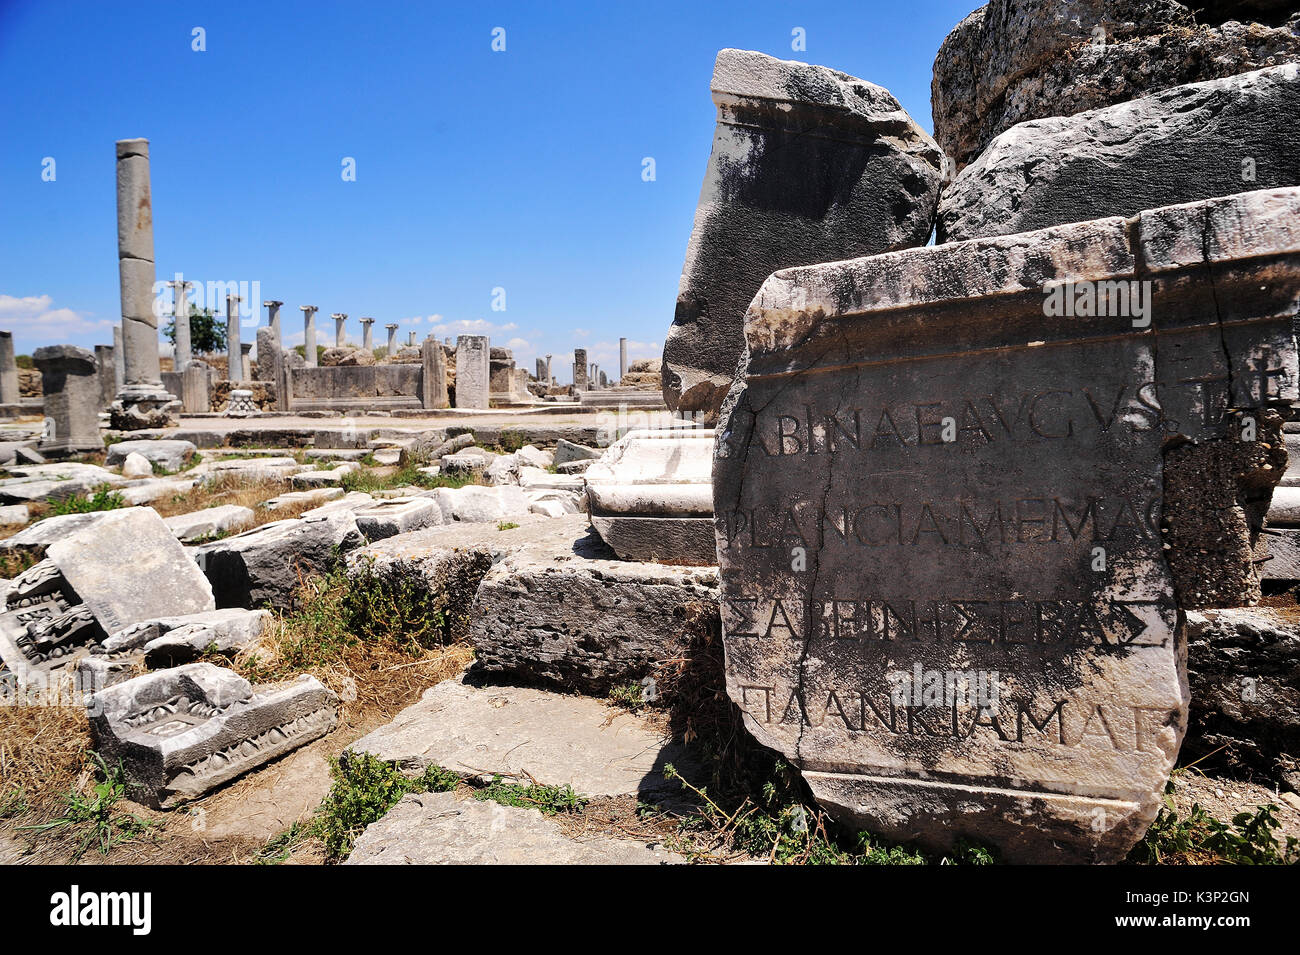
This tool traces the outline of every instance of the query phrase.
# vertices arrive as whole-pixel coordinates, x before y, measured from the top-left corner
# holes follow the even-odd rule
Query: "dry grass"
[[[84,708],[76,706],[22,705],[0,705],[0,817],[25,819],[45,816],[63,810],[67,793],[84,786],[90,775],[90,765],[87,756],[90,746],[89,725]]]

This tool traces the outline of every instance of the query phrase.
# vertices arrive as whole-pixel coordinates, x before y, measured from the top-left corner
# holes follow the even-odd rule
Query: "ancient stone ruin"
[[[97,785],[171,840],[102,847],[107,861],[197,858],[239,862],[680,864],[845,861],[1063,863],[1295,861],[1300,827],[1300,200],[1300,16],[1273,0],[1218,0],[1199,9],[1170,0],[993,0],[956,23],[932,61],[933,138],[887,89],[834,68],[726,47],[715,55],[710,90],[717,117],[670,322],[532,344],[511,318],[359,316],[364,303],[290,304],[235,287],[200,311],[195,276],[155,283],[154,219],[175,214],[151,193],[150,161],[184,181],[186,165],[143,138],[118,140],[113,169],[122,322],[94,348],[52,342],[15,355],[24,328],[0,335],[0,727],[42,725],[0,737],[0,860],[70,861],[61,832]],[[203,344],[198,318],[225,328],[225,345]],[[73,792],[26,798],[61,772]],[[174,351],[159,348],[162,320],[174,324]]]

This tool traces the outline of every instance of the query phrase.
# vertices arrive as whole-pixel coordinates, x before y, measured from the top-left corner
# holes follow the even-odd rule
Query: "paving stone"
[[[358,839],[345,865],[651,865],[683,863],[687,860],[654,845],[627,838],[592,836],[573,837],[564,834],[558,825],[534,808],[514,807],[462,797],[455,793],[429,793],[405,795],[385,816],[370,825]]]

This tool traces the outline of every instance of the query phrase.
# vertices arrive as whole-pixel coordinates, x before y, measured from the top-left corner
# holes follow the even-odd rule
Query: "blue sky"
[[[282,299],[287,343],[302,341],[300,304],[317,304],[320,341],[332,340],[331,312],[349,313],[349,337],[360,340],[360,316],[375,316],[377,344],[388,321],[424,335],[488,334],[531,370],[533,356],[551,353],[564,381],[574,346],[616,373],[618,337],[629,337],[632,357],[657,357],[672,316],[677,284],[712,139],[715,113],[708,89],[716,50],[732,46],[827,65],[888,87],[921,125],[931,131],[929,88],[933,58],[945,35],[978,0],[898,2],[419,3],[367,2],[77,2],[0,0],[0,81],[6,148],[0,151],[0,328],[13,330],[19,353],[52,343],[106,344],[119,317],[113,141],[138,136],[150,139],[158,279],[180,272],[193,282],[260,282],[260,299]],[[806,52],[791,51],[794,28],[804,29]],[[344,158],[355,159],[356,181],[343,181]],[[505,29],[505,52],[491,50],[496,27]],[[644,157],[654,158],[655,180],[642,180]],[[194,28],[203,28],[206,51],[193,51]],[[55,180],[41,179],[52,157]]]

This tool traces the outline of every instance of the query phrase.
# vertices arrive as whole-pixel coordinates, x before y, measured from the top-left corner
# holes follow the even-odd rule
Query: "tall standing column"
[[[345,329],[347,317],[347,313],[332,313],[331,317],[334,319],[336,327],[335,330],[335,348],[343,348],[345,344]]]
[[[19,379],[14,350],[12,335],[11,331],[0,331],[0,405],[17,405],[20,401]]]
[[[238,295],[226,295],[227,343],[228,358],[227,369],[227,378],[232,381],[243,381],[243,362],[240,335],[239,312],[239,304],[241,300]]]
[[[573,385],[576,392],[586,391],[587,387],[587,376],[588,370],[586,349],[579,348],[574,350],[573,374]]]
[[[395,356],[397,351],[396,333],[400,325],[393,323],[385,325],[388,333],[387,346],[387,353],[389,357]]]
[[[362,347],[368,352],[373,352],[373,344],[372,329],[375,319],[371,317],[362,317],[360,321],[363,327],[363,343]]]
[[[552,355],[549,354],[545,356],[545,380],[548,387],[553,386],[554,382],[552,371]]]
[[[125,363],[123,338],[121,324],[112,328],[113,344],[114,372],[117,385],[113,394],[117,395],[125,382]]]
[[[191,333],[189,315],[188,291],[193,287],[193,283],[182,279],[178,279],[166,283],[173,288],[173,316],[175,340],[173,367],[174,372],[182,372],[192,359]]]
[[[622,336],[619,340],[620,353],[619,376],[620,385],[627,374],[628,368],[627,338]]]
[[[490,382],[490,342],[487,336],[458,336],[456,350],[457,377],[455,406],[459,408],[484,409],[489,408]]]
[[[116,142],[116,180],[120,287],[125,380],[112,412],[112,426],[124,430],[173,426],[180,402],[162,387],[159,355],[158,318],[154,310],[155,271],[148,139],[129,139]]]
[[[306,367],[317,367],[316,335],[314,321],[314,316],[319,307],[312,305],[299,306],[304,314],[304,355]]]
[[[262,303],[268,310],[268,317],[267,326],[273,330],[273,340],[278,349],[282,342],[279,311],[283,304],[283,301],[269,300]]]
[[[589,390],[595,390],[598,386],[598,375],[599,367],[598,363],[591,363],[587,386]]]

